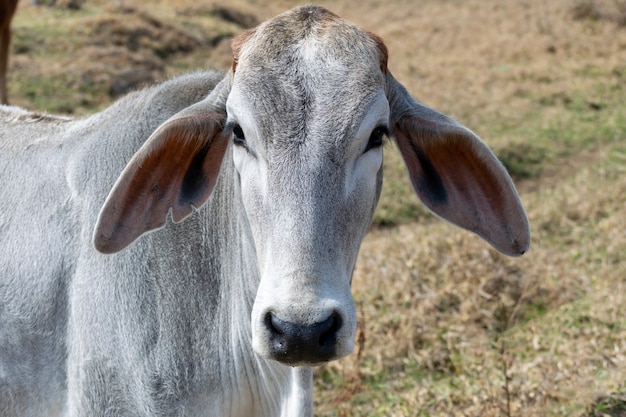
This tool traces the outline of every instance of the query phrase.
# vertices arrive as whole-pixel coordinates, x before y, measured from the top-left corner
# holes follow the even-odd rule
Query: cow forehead
[[[296,9],[280,16],[243,35],[234,42],[233,89],[245,105],[253,108],[256,115],[263,120],[259,129],[264,140],[276,141],[282,133],[293,144],[311,137],[312,131],[348,133],[355,129],[370,103],[378,96],[384,93],[384,72],[386,68],[386,49],[378,38],[321,8],[310,6]]]
[[[233,73],[245,62],[246,67],[257,64],[266,67],[281,67],[285,70],[309,57],[318,62],[309,70],[314,71],[325,61],[340,62],[355,70],[359,69],[378,70],[384,73],[387,68],[387,49],[380,38],[357,27],[352,23],[337,16],[323,8],[315,6],[304,6],[289,11],[272,19],[257,27],[244,33],[233,41]]]
[[[252,92],[267,91],[278,94],[284,89],[288,93],[299,92],[313,95],[320,90],[324,93],[331,91],[350,91],[357,95],[361,94],[366,95],[373,89],[380,87],[383,82],[383,74],[386,70],[387,53],[386,48],[380,39],[322,8],[313,6],[304,6],[279,16],[240,36],[233,43],[234,62],[233,67],[235,83],[247,85]]]

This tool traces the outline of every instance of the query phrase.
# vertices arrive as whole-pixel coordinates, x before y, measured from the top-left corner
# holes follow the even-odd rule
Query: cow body
[[[225,163],[222,179],[206,207],[183,223],[168,226],[157,235],[150,234],[128,250],[114,256],[100,255],[91,244],[93,229],[99,209],[126,162],[160,124],[176,112],[204,98],[223,75],[215,73],[199,73],[179,78],[156,88],[134,94],[101,114],[73,121],[6,110],[0,112],[3,127],[0,131],[0,171],[6,180],[0,201],[0,415],[103,415],[138,416],[142,415],[279,416],[281,399],[289,395],[289,367],[270,365],[250,354],[250,324],[248,318],[258,283],[258,274],[251,246],[241,245],[248,233],[236,211],[241,205],[232,187],[223,186],[232,180],[232,164]]]
[[[388,133],[396,138],[418,197],[438,215],[476,233],[506,254],[521,255],[529,246],[528,220],[508,174],[486,146],[469,129],[415,101],[388,71],[383,41],[320,8],[304,7],[285,13],[235,40],[233,67],[229,73],[202,72],[183,76],[125,98],[99,114],[76,120],[38,115],[9,107],[0,107],[0,169],[4,186],[0,190],[0,416],[201,416],[240,417],[312,416],[312,367],[350,354],[356,329],[356,314],[349,286],[359,247],[372,217],[382,185],[382,137]]]

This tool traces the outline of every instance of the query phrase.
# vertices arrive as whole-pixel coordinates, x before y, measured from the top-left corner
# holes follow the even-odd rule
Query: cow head
[[[241,35],[233,43],[234,61],[230,72],[207,99],[177,114],[157,129],[124,170],[101,211],[95,233],[95,246],[102,252],[118,252],[145,232],[163,226],[170,210],[174,221],[180,221],[207,200],[215,184],[223,157],[233,157],[236,183],[252,233],[261,280],[252,311],[252,344],[258,355],[290,365],[315,365],[345,356],[352,350],[356,326],[356,313],[349,286],[359,247],[371,221],[380,193],[382,178],[383,142],[386,136],[394,138],[402,154],[417,196],[436,214],[483,237],[497,249],[512,256],[526,252],[530,239],[528,220],[511,179],[495,156],[475,134],[455,121],[415,101],[387,70],[387,51],[381,40],[323,9],[309,6],[292,10]]]

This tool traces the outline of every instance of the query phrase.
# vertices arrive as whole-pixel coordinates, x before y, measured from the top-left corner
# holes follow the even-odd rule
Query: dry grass
[[[621,20],[626,14],[622,0],[444,0],[343,0],[318,2],[383,37],[390,49],[390,70],[422,101],[459,119],[488,141],[519,181],[533,230],[532,250],[517,260],[497,254],[479,239],[428,216],[412,194],[396,149],[387,147],[386,182],[376,221],[395,227],[375,228],[365,240],[354,279],[354,292],[361,318],[357,354],[317,370],[316,408],[319,416],[624,416],[626,388],[626,98],[626,31]],[[143,3],[124,0],[124,12],[115,1],[87,0],[80,12],[34,8],[22,1],[15,24],[17,41],[11,70],[15,81],[10,89],[15,103],[44,110],[88,113],[112,101],[111,85],[125,71],[142,69],[136,73],[139,84],[197,67],[229,66],[227,39],[246,26],[214,13],[217,5],[181,0]],[[237,0],[216,4],[264,20],[299,3],[292,0]],[[77,46],[81,54],[67,53]]]
[[[568,2],[456,2],[424,2],[418,13],[402,9],[382,27],[393,57],[404,57],[391,65],[409,87],[433,106],[445,109],[485,136],[495,149],[522,149],[525,163],[529,150],[539,149],[545,160],[521,188],[531,190],[523,195],[533,226],[533,250],[522,259],[506,259],[476,239],[442,224],[406,225],[373,233],[364,244],[353,287],[363,315],[365,340],[358,377],[354,377],[352,358],[328,368],[322,376],[351,382],[343,394],[323,396],[323,415],[360,415],[583,416],[623,412],[624,382],[626,378],[626,210],[624,95],[626,34],[611,18],[604,21],[574,20]],[[419,29],[408,41],[406,24]]]
[[[617,391],[626,376],[626,267],[624,260],[626,217],[623,210],[626,191],[626,178],[606,174],[606,167],[589,167],[563,184],[526,196],[534,231],[533,250],[523,259],[510,259],[499,255],[472,236],[454,231],[450,226],[437,223],[418,227],[408,225],[373,233],[364,244],[354,284],[365,327],[365,346],[359,376],[364,383],[355,390],[370,399],[365,408],[354,410],[355,404],[333,403],[326,415],[371,415],[371,405],[386,404],[392,394],[397,405],[378,415],[414,415],[412,410],[422,410],[424,415],[522,415],[526,416],[581,415],[598,395]],[[350,374],[353,365],[348,358],[347,365],[337,364],[332,371],[340,375]],[[614,193],[608,197],[601,185],[609,183]],[[507,367],[508,391],[504,389],[504,363]],[[381,386],[381,391],[370,392],[374,380]],[[506,411],[507,393],[512,412]]]

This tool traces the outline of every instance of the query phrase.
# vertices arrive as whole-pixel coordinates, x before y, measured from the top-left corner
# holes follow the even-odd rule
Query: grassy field
[[[345,359],[316,370],[316,416],[626,416],[626,2],[622,0],[332,0],[322,0],[318,3],[382,36],[390,49],[390,70],[420,100],[460,120],[485,139],[509,169],[517,183],[530,218],[533,235],[531,251],[516,260],[498,254],[478,238],[434,218],[423,209],[412,192],[397,150],[390,143],[386,148],[385,185],[375,223],[362,248],[353,286],[360,318],[357,352]],[[241,30],[300,3],[292,0],[240,0],[200,3],[189,0],[159,1],[122,1],[86,0],[80,9],[34,7],[23,1],[15,18],[9,91],[13,103],[30,109],[84,115],[104,107],[124,92],[194,68],[229,67],[229,39]]]

